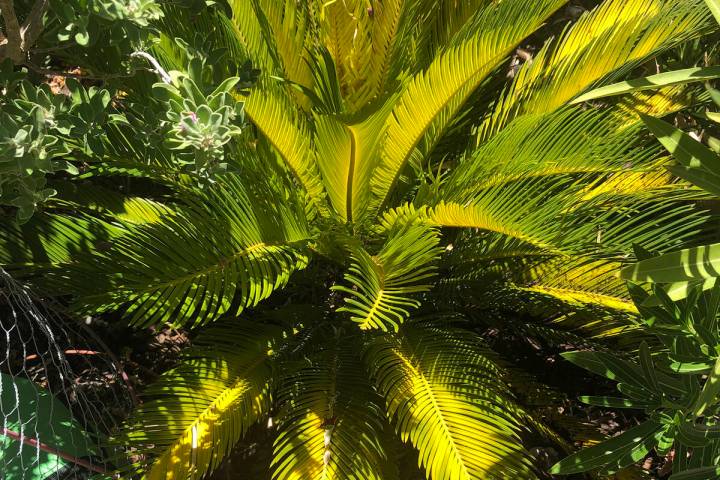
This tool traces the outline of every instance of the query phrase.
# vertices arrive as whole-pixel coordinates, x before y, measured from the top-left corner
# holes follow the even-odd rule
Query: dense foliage
[[[399,479],[418,474],[398,460],[413,452],[425,476],[434,480],[547,478],[548,472],[616,474],[655,451],[662,456],[674,451],[673,480],[720,478],[718,416],[720,337],[717,320],[720,292],[711,273],[701,287],[693,275],[678,287],[627,285],[618,272],[641,282],[671,283],[676,279],[638,274],[671,257],[655,256],[714,240],[713,193],[697,176],[719,178],[716,155],[696,141],[689,157],[667,142],[683,133],[656,119],[688,110],[702,123],[713,117],[702,110],[718,92],[693,82],[720,76],[707,65],[714,60],[717,25],[705,0],[608,0],[582,3],[559,0],[310,0],[237,0],[205,2],[0,0],[5,29],[0,76],[0,202],[6,209],[0,240],[0,263],[40,295],[59,299],[78,315],[142,327],[192,328],[193,346],[145,392],[145,400],[113,437],[115,466],[124,478],[197,479],[214,471],[250,431],[266,424],[272,452],[256,476],[278,479]],[[557,425],[550,413],[562,395],[514,363],[519,337],[556,352],[589,371],[617,381],[622,396],[592,395],[580,398],[585,404],[639,410],[642,425],[549,467],[530,448],[530,438],[572,454],[573,427]],[[682,73],[651,77],[660,64]],[[676,165],[662,145],[670,146],[681,165]]]

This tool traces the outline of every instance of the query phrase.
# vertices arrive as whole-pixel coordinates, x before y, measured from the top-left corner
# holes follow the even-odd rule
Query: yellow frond
[[[324,42],[335,62],[337,73],[341,86],[342,96],[353,111],[363,105],[367,100],[361,92],[367,88],[365,75],[367,71],[367,65],[372,55],[371,32],[372,19],[368,10],[368,3],[364,0],[344,0],[333,2],[327,2],[322,8],[321,26]]]
[[[625,70],[650,57],[658,52],[698,35],[710,16],[702,1],[694,0],[609,0],[601,4],[596,10],[586,14],[557,39],[548,43],[535,58],[524,66],[516,76],[511,88],[482,126],[479,135],[481,141],[495,134],[513,118],[519,115],[550,112],[566,104],[575,97],[592,87],[598,86],[600,81]]]
[[[462,205],[455,203],[442,202],[431,209],[429,215],[431,222],[439,226],[449,227],[474,228],[496,232],[525,242],[549,253],[561,254],[553,244],[547,242],[541,238],[525,233],[522,228],[513,228],[513,222],[506,218],[496,216],[493,211],[478,204]]]
[[[276,51],[282,64],[286,79],[308,88],[312,88],[313,80],[309,59],[312,37],[312,27],[308,12],[308,7],[294,0],[260,0],[259,5],[270,28],[271,37],[274,41]],[[309,107],[308,99],[297,90],[292,90],[294,94],[305,108]],[[245,0],[247,4],[253,2]]]
[[[157,382],[149,387],[147,393],[150,400],[140,406],[128,422],[127,438],[116,439],[150,457],[151,465],[143,477],[147,480],[199,480],[216,468],[250,427],[269,410],[270,402],[268,388],[271,371],[268,361],[271,344],[284,336],[282,329],[261,324],[233,321],[214,325],[199,336],[176,368],[163,374]]]
[[[410,314],[410,310],[418,307],[420,303],[414,296],[419,293],[429,291],[432,286],[429,282],[436,274],[436,264],[441,252],[438,246],[439,238],[437,230],[423,223],[397,224],[391,229],[388,239],[377,255],[370,255],[364,248],[356,247],[351,254],[352,263],[344,278],[353,288],[337,284],[333,289],[346,293],[345,304],[339,311],[348,311],[361,329],[398,330],[399,326]]]
[[[228,0],[232,11],[232,25],[234,28],[234,34],[255,65],[271,72],[275,71],[280,66],[276,64],[271,48],[267,44],[262,29],[261,24],[252,2],[248,0]]]
[[[534,478],[517,436],[518,426],[512,401],[508,400],[509,390],[497,366],[483,354],[482,342],[469,332],[405,326],[401,334],[394,336],[379,336],[374,339],[367,356],[369,366],[373,370],[378,388],[386,396],[388,412],[401,438],[412,443],[420,452],[419,462],[434,480],[470,480],[482,478],[520,478],[529,480]]]
[[[692,104],[692,100],[694,89],[686,86],[673,86],[660,89],[656,91],[643,91],[624,96],[613,108],[618,114],[626,116],[629,123],[634,123],[639,121],[639,114],[643,114],[655,117],[663,117],[669,114],[685,109],[688,105]]]
[[[669,171],[660,168],[656,168],[649,171],[643,172],[623,172],[612,174],[609,178],[599,180],[585,188],[583,196],[578,200],[585,202],[604,194],[609,194],[627,196],[639,194],[650,191],[656,191],[663,188],[672,188],[675,184],[675,180],[673,176]]]
[[[557,288],[538,285],[525,288],[523,290],[551,296],[569,304],[587,304],[598,305],[609,309],[627,312],[633,314],[638,314],[638,310],[631,301],[624,299],[596,293],[575,290],[567,288]]]
[[[370,199],[370,181],[376,158],[376,154],[381,145],[383,129],[389,110],[388,104],[359,123],[346,124],[336,116],[320,115],[315,116],[317,159],[317,163],[323,176],[323,183],[330,199],[337,213],[344,221],[358,223],[362,221]]]
[[[625,282],[619,279],[617,274],[621,266],[618,262],[577,260],[569,264],[565,259],[552,259],[532,267],[518,277],[518,283],[527,285],[522,290],[550,296],[571,305],[594,305],[631,314],[638,314],[637,309],[627,293]]]

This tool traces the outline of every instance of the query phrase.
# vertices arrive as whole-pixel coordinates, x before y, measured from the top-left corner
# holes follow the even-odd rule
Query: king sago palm
[[[707,215],[695,205],[705,194],[667,172],[668,154],[649,136],[637,113],[661,116],[681,110],[698,90],[677,86],[588,103],[572,102],[590,90],[626,78],[651,59],[713,30],[712,16],[702,0],[606,0],[577,18],[564,0],[365,1],[230,0],[229,4],[194,11],[166,5],[157,42],[147,52],[166,72],[140,74],[124,83],[116,105],[123,118],[108,127],[105,154],[88,159],[80,178],[60,182],[57,196],[27,224],[4,233],[7,267],[31,266],[38,289],[71,298],[76,311],[93,316],[117,311],[134,326],[176,325],[196,329],[197,336],[177,367],[161,376],[116,440],[140,462],[132,468],[149,479],[199,479],[216,468],[254,424],[271,425],[274,440],[269,468],[273,479],[399,479],[398,449],[417,449],[419,465],[432,480],[531,479],[545,474],[524,441],[533,431],[559,441],[517,391],[523,374],[490,348],[481,334],[489,324],[547,338],[580,334],[589,342],[615,341],[621,332],[632,332],[636,310],[617,274],[621,263],[633,260],[633,243],[657,253],[679,248],[702,230]]]

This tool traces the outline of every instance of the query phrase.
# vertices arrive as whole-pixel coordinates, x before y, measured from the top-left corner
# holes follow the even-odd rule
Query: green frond
[[[223,459],[241,439],[249,427],[269,412],[269,387],[272,375],[269,359],[273,342],[282,338],[282,329],[260,324],[254,324],[242,319],[214,325],[197,338],[192,348],[184,353],[178,366],[164,374],[145,391],[146,400],[132,415],[127,424],[127,437],[115,439],[117,443],[133,448],[153,459],[143,478],[150,480],[194,480],[203,478],[218,466]]]
[[[361,247],[355,248],[351,255],[352,263],[345,275],[345,280],[355,288],[338,285],[334,289],[346,293],[345,306],[337,310],[348,312],[361,329],[398,330],[400,324],[410,316],[410,309],[417,308],[421,303],[412,295],[430,290],[432,286],[431,280],[435,275],[440,254],[438,230],[421,223],[396,225],[390,232],[387,240],[378,254],[373,256]]]
[[[206,47],[226,49],[230,57],[238,61],[244,61],[250,58],[257,62],[257,55],[253,55],[251,51],[247,51],[239,40],[238,33],[235,29],[233,23],[218,9],[197,9],[187,8],[181,4],[168,2],[163,4],[164,16],[156,22],[160,32],[158,40],[152,43],[149,50],[167,71],[174,70],[182,71],[186,68],[188,59],[186,54],[174,40],[181,39],[192,45],[198,41]]]
[[[548,324],[556,333],[562,331],[573,334],[589,343],[596,349],[605,349],[609,341],[614,345],[627,349],[637,348],[641,341],[648,338],[634,320],[635,315],[626,316],[618,315],[619,309],[602,311],[598,309],[586,311],[579,311],[560,316]]]
[[[419,462],[434,480],[468,480],[482,478],[536,478],[517,435],[520,430],[518,418],[514,416],[508,388],[497,366],[484,354],[486,348],[479,339],[469,332],[429,327],[412,327],[404,325],[399,335],[380,335],[373,340],[366,356],[366,361],[374,376],[378,388],[386,398],[388,413],[403,441],[410,441],[420,452]]]
[[[44,270],[72,262],[77,255],[101,251],[116,238],[125,232],[122,228],[94,218],[83,215],[69,215],[65,213],[54,213],[44,212],[35,214],[29,222],[21,225],[14,221],[5,219],[0,227],[0,265],[7,269],[17,269]]]
[[[430,216],[432,223],[438,226],[461,228],[474,228],[499,233],[526,243],[531,246],[542,250],[548,254],[560,255],[564,254],[562,247],[564,229],[558,224],[547,219],[554,218],[559,221],[554,200],[543,196],[544,190],[539,187],[531,190],[527,184],[505,189],[501,192],[493,192],[491,197],[479,198],[472,205],[442,201],[431,210]],[[556,185],[552,186],[559,189],[563,187]],[[489,203],[484,205],[483,200]]]
[[[458,35],[462,35],[462,31],[473,27],[471,19],[494,1],[495,0],[467,0],[460,2],[453,0],[440,0],[431,2],[419,2],[425,10],[418,20],[417,33],[418,50],[420,59],[433,58],[444,49],[451,45]]]
[[[225,314],[234,314],[265,299],[276,289],[284,286],[293,272],[306,266],[308,261],[302,247],[309,237],[300,205],[274,203],[277,193],[254,184],[252,188],[245,187],[236,177],[226,175],[222,183],[215,184],[213,191],[200,196],[203,205],[180,210],[156,223],[127,227],[127,233],[114,239],[106,250],[75,264],[65,266],[66,273],[58,273],[54,283],[72,288],[79,295],[77,306],[89,312],[126,307],[126,315],[133,324],[148,325],[166,322],[176,324],[201,324]],[[88,286],[87,278],[97,279]]]
[[[398,478],[397,467],[387,451],[389,430],[382,405],[382,399],[371,386],[358,352],[362,339],[356,335],[351,335],[340,341],[328,339],[323,342],[329,346],[307,358],[310,364],[289,377],[278,393],[281,414],[278,418],[279,432],[274,446],[273,479],[278,480],[392,480]]]
[[[58,191],[57,205],[100,216],[110,220],[115,219],[124,224],[143,224],[160,222],[163,218],[174,215],[175,207],[147,198],[130,196],[92,184],[86,184],[71,182],[58,182],[55,186]]]
[[[601,177],[608,173],[626,171],[644,171],[651,167],[651,161],[662,151],[651,144],[648,148],[637,149],[640,126],[636,120],[633,127],[628,127],[624,119],[616,117],[608,109],[583,111],[577,108],[566,108],[546,115],[527,115],[509,124],[500,134],[467,155],[450,173],[440,188],[440,196],[447,199],[463,197],[463,192],[471,193],[533,177],[544,177],[551,178],[595,174],[589,178]]]
[[[512,0],[502,2],[486,7],[467,36],[437,57],[428,68],[411,79],[398,100],[388,121],[385,147],[373,179],[373,191],[380,205],[384,203],[397,178],[428,130],[443,131],[475,89],[513,49],[517,43],[537,29],[563,2],[556,0],[539,0],[529,5],[525,2]]]
[[[245,105],[245,112],[267,140],[278,152],[288,167],[313,200],[318,206],[322,208],[324,193],[311,141],[310,130],[304,119],[293,106],[292,100],[284,89],[278,85],[273,85],[268,82],[256,87]]]
[[[551,41],[529,62],[517,74],[512,85],[483,124],[479,133],[479,140],[486,139],[495,134],[511,120],[520,115],[552,112],[591,88],[610,83],[659,52],[699,35],[708,24],[710,13],[701,0],[610,0],[604,2],[593,11],[584,15],[556,39]]]
[[[230,0],[231,18],[219,16],[217,22],[225,32],[223,46],[234,53],[233,57],[237,61],[250,59],[254,66],[260,69],[265,80],[275,77],[281,79],[285,82],[282,89],[288,100],[292,102],[292,106],[299,106],[308,111],[311,105],[310,99],[300,90],[314,87],[314,77],[311,66],[312,60],[311,50],[315,29],[309,8],[306,4],[290,0]],[[238,55],[237,50],[242,50],[243,55]]]
[[[666,172],[658,160],[661,150],[653,145],[644,145],[637,122],[629,126],[623,116],[610,114],[606,111],[582,111],[575,109],[562,109],[546,115],[530,115],[517,119],[459,163],[439,185],[433,195],[435,199],[428,212],[429,221],[441,226],[477,228],[511,237],[550,254],[563,255],[594,252],[620,254],[632,247],[631,234],[635,241],[650,241],[659,246],[658,238],[673,239],[682,229],[687,237],[702,221],[702,214],[689,203],[698,196]],[[662,223],[648,222],[648,218],[663,218]]]
[[[404,2],[400,0],[391,0],[373,5],[366,0],[347,0],[335,2],[320,2],[320,38],[334,60],[340,84],[341,93],[350,112],[356,112],[368,104],[380,94],[387,73],[381,69],[387,68],[386,62],[393,46],[392,39],[397,29]]]

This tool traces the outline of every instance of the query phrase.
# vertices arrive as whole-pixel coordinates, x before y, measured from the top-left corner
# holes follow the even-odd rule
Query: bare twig
[[[108,355],[116,369],[125,383],[134,405],[136,407],[142,403],[133,386],[127,374],[124,370],[122,363],[102,339],[90,328],[84,323],[80,323],[81,328],[89,335],[104,349],[106,354]]]
[[[142,51],[136,51],[129,56],[134,57],[138,57],[143,58],[150,62],[154,67],[156,72],[162,79],[164,83],[168,84],[172,83],[172,77],[168,74],[154,57],[147,53]]]

